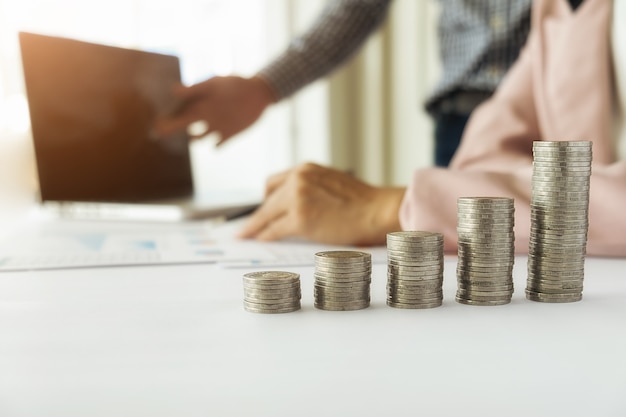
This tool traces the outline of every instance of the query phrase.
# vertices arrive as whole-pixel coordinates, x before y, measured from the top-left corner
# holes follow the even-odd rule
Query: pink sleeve
[[[515,198],[515,217],[516,253],[527,253],[530,231],[530,198],[532,167],[532,141],[537,140],[567,140],[567,137],[543,138],[546,126],[539,121],[538,113],[545,117],[545,102],[541,102],[543,85],[541,80],[542,62],[540,58],[542,51],[540,27],[542,16],[553,3],[538,1],[539,7],[533,11],[533,27],[526,46],[519,59],[511,69],[495,95],[473,113],[463,137],[462,143],[449,169],[429,168],[415,171],[403,200],[399,215],[402,228],[406,230],[427,230],[443,232],[446,252],[454,252],[457,248],[456,217],[456,199],[463,196],[502,196]],[[626,214],[621,212],[626,211],[626,161],[609,164],[604,156],[598,155],[600,162],[594,165],[591,186],[587,253],[593,255],[626,256]],[[594,139],[594,150],[603,155],[608,154],[605,150],[611,147],[609,136],[602,134]],[[581,122],[581,129],[604,122],[592,119]],[[581,88],[581,101],[586,96]],[[537,109],[537,103],[542,103],[542,109]],[[552,134],[562,132],[558,128]]]

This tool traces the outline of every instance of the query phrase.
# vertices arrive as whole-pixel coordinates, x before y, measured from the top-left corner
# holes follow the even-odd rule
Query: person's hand
[[[398,212],[404,193],[403,188],[384,188],[371,186],[343,172],[311,163],[307,163],[291,170],[270,177],[267,183],[265,201],[248,220],[238,237],[253,238],[266,241],[290,237],[299,237],[321,243],[343,245],[385,245],[386,233],[400,230]]]
[[[191,133],[192,138],[198,138],[214,132],[220,133],[219,145],[231,137],[253,124],[270,104],[274,102],[274,97],[268,85],[260,77],[245,78],[237,76],[217,76],[197,84],[187,87],[181,85],[174,89],[173,93],[176,99],[181,102],[180,106],[173,114],[160,118],[157,122],[155,128],[157,135],[165,138],[179,131],[185,131],[192,123],[203,122],[207,125],[204,131]]]

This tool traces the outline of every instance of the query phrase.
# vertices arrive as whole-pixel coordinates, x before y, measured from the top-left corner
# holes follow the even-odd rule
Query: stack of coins
[[[514,202],[512,198],[494,197],[466,197],[458,199],[457,204],[458,259],[457,270],[457,286],[456,301],[465,304],[486,306],[499,305],[510,303],[514,289],[512,275],[514,260]]]
[[[582,297],[588,223],[588,212],[592,151],[591,141],[539,141],[533,143],[533,169],[531,199],[531,230],[529,250],[526,298],[533,301],[557,303],[581,301]]]
[[[263,271],[247,273],[243,276],[244,292],[244,307],[246,311],[257,313],[285,313],[295,311],[301,309],[301,295],[300,278],[299,274],[295,273],[280,271]]]
[[[442,305],[443,295],[442,291],[443,275],[443,235],[439,233],[420,231],[404,231],[387,234],[387,264],[388,268],[387,281],[387,305],[396,308],[421,309],[438,307]]]
[[[363,309],[369,306],[370,302],[371,262],[371,254],[358,251],[327,251],[315,253],[315,263],[314,304],[316,308],[324,310],[342,311]]]

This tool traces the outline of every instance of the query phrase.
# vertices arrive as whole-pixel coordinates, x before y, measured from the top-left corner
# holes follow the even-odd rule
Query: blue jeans
[[[460,143],[463,132],[470,115],[468,114],[444,113],[440,113],[435,118],[435,166],[447,167]]]

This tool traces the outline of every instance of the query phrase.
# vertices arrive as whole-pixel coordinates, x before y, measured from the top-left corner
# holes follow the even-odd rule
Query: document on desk
[[[227,268],[291,266],[296,265],[313,265],[315,251],[332,250],[333,247],[311,244],[304,242],[283,242],[263,243],[251,240],[236,239],[236,224],[207,221],[164,223],[98,222],[55,220],[41,222],[35,221],[20,229],[18,233],[0,240],[0,271],[13,271],[125,266],[217,263]],[[386,260],[385,254],[378,249],[372,260]]]

